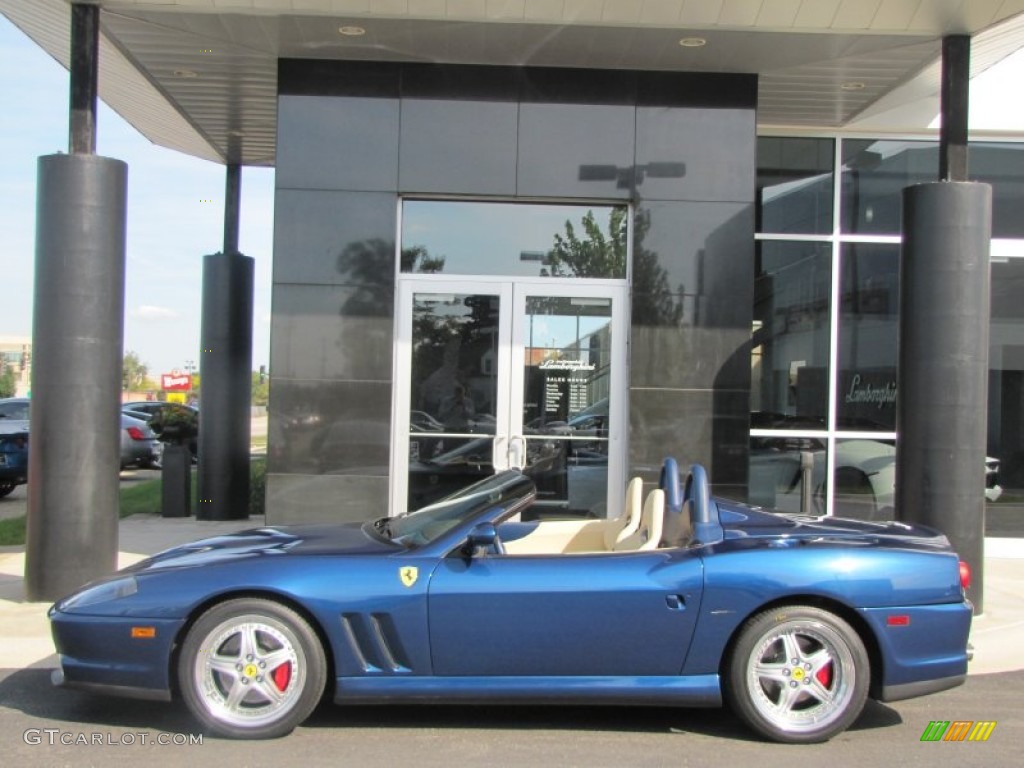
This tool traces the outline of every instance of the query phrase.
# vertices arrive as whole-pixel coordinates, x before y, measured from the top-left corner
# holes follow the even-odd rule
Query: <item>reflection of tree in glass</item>
[[[493,371],[483,370],[484,362],[495,354],[498,302],[497,297],[488,295],[457,295],[442,301],[416,300],[413,307],[412,373],[412,406],[440,418],[440,405],[459,385],[478,413],[492,408],[493,394]]]
[[[352,289],[352,296],[345,302],[344,315],[378,315],[384,306],[390,315],[390,307],[385,307],[385,301],[390,301],[394,284],[394,242],[375,238],[349,244],[338,256],[336,262],[337,271],[346,277],[345,281]],[[402,249],[400,259],[402,272],[434,273],[444,271],[445,256],[431,257],[423,245]]]
[[[578,277],[621,278],[626,277],[626,252],[628,240],[628,228],[627,209],[623,207],[613,207],[610,212],[607,236],[601,230],[592,209],[582,218],[582,226],[585,239],[580,239],[571,221],[565,221],[565,236],[555,233],[555,245],[548,253],[548,268],[543,270],[541,275]]]
[[[420,245],[401,249],[401,272],[406,273],[414,273],[431,274],[443,272],[445,264],[445,256],[432,257],[425,246]]]
[[[628,229],[627,208],[615,207],[610,212],[607,234],[602,232],[592,210],[581,219],[584,239],[580,239],[572,222],[565,222],[565,235],[556,234],[554,247],[548,252],[548,266],[541,271],[541,276],[620,278],[626,277],[626,257],[628,245]],[[683,296],[686,287],[681,284],[673,292],[666,270],[658,264],[658,254],[642,247],[650,226],[650,211],[639,211],[635,217],[633,230],[632,291],[634,296],[633,322],[642,325],[678,325],[683,319]]]

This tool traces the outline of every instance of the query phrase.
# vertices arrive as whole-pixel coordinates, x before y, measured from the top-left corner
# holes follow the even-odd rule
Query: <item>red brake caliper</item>
[[[273,670],[271,676],[275,685],[279,690],[284,691],[287,687],[290,681],[291,673],[291,663],[287,662]]]
[[[816,673],[815,677],[822,686],[826,688],[830,686],[832,679],[832,664],[831,662],[820,668]]]

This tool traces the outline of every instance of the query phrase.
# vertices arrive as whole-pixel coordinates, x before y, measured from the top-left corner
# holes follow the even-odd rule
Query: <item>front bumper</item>
[[[52,636],[61,664],[59,680],[61,686],[108,692],[140,698],[170,699],[171,687],[171,654],[177,635],[184,623],[181,619],[143,619],[127,617],[91,616],[60,612],[52,609],[50,615]],[[152,628],[152,637],[133,637],[133,628]]]
[[[126,698],[161,701],[172,701],[172,696],[170,690],[165,690],[113,685],[80,681],[68,681],[62,668],[53,670],[51,674],[51,683],[56,687],[68,688],[107,695],[111,695]]]

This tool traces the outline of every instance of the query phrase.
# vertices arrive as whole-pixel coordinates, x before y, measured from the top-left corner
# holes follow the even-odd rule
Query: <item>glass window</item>
[[[537,506],[557,515],[604,517],[607,502],[611,349],[611,300],[602,298],[527,296],[526,301],[526,322],[523,419],[527,455],[524,473],[535,480],[537,488]]]
[[[894,441],[866,439],[841,439],[836,441],[835,452],[835,494],[833,511],[836,516],[867,520],[890,520],[894,518],[894,497],[895,487],[896,449]]]
[[[986,536],[1024,536],[1024,301],[1024,259],[1011,259],[1006,262],[992,262],[988,434],[986,480]]]
[[[492,437],[496,432],[498,331],[500,296],[485,294],[442,294],[418,293],[414,296],[409,446],[410,457],[408,510],[418,509],[492,473]]]
[[[840,204],[842,232],[850,234],[885,234],[898,235],[901,231],[902,189],[913,184],[938,181],[938,144],[929,142],[854,140],[843,140],[842,145],[841,196]]]
[[[562,277],[625,278],[627,273],[628,231],[628,210],[626,206],[592,205],[557,205],[429,200],[408,200],[403,203],[401,272],[422,273]]]
[[[761,506],[774,511],[790,513],[808,512],[815,515],[826,514],[826,489],[824,481],[827,465],[827,452],[825,439],[805,437],[753,437],[750,444],[749,465],[749,503]],[[805,454],[809,471],[805,481],[803,467]],[[805,509],[804,502],[804,493],[810,494]]]
[[[761,137],[757,143],[757,192],[758,212],[757,231],[767,233],[808,234],[828,233],[832,232],[834,143],[831,139]]]
[[[899,283],[899,244],[845,244],[841,253],[839,338],[838,345],[839,366],[837,400],[837,427],[846,429],[894,431],[895,425]]]
[[[827,414],[830,323],[831,245],[822,243],[761,241],[756,245],[754,321],[752,345],[752,428],[797,428],[824,429]]]
[[[992,184],[992,237],[997,238],[1024,238],[1024,216],[1020,215],[1024,207],[1024,144],[971,143],[969,150],[969,175],[971,179]]]

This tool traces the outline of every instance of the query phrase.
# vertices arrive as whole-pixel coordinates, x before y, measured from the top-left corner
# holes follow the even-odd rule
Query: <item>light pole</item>
[[[189,377],[188,391],[189,395],[189,400],[191,400],[193,389],[193,376],[196,369],[196,365],[194,360],[185,360],[185,369]]]

